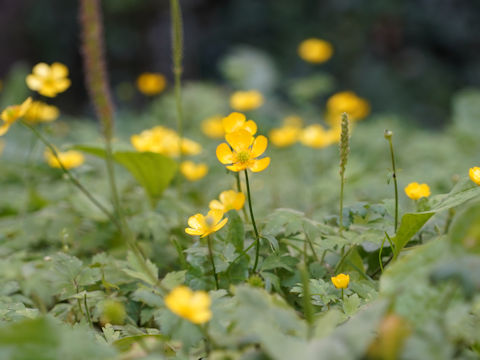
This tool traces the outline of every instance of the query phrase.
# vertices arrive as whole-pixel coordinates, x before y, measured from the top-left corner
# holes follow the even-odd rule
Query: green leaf
[[[399,228],[396,234],[392,239],[392,241],[395,245],[394,254],[395,259],[400,252],[410,240],[436,212],[428,212],[426,213],[408,213],[403,215]]]
[[[122,269],[125,273],[132,277],[143,281],[147,284],[154,286],[157,285],[158,269],[155,264],[154,264],[148,259],[145,260],[145,266],[132,252],[128,252],[127,259],[130,269]]]
[[[172,180],[177,170],[177,163],[172,159],[164,155],[150,152],[122,151],[114,151],[113,156],[114,160],[128,170],[137,181],[146,191],[153,206],[159,199]],[[98,157],[105,158],[105,150],[99,147],[78,145],[73,148]]]
[[[186,272],[184,269],[183,271],[169,272],[161,281],[161,285],[168,290],[171,290],[185,282],[185,278]]]

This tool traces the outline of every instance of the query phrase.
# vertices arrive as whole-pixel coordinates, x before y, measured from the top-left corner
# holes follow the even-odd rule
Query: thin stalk
[[[384,135],[387,140],[389,143],[390,152],[391,156],[392,170],[393,171],[392,176],[394,182],[395,200],[395,220],[394,227],[395,233],[397,232],[398,222],[398,205],[399,201],[398,196],[398,187],[396,171],[396,166],[394,154],[393,144],[392,140],[393,134],[390,130],[385,130],[385,134]]]
[[[61,169],[64,173],[69,181],[83,193],[99,210],[103,212],[116,227],[121,231],[121,226],[117,219],[78,181],[72,174],[63,164],[60,159],[58,153],[56,149],[39,131],[29,124],[21,120],[21,124],[23,125],[35,134],[40,141],[49,149],[55,158],[58,162]]]
[[[344,176],[342,173],[341,177],[340,194],[339,209],[340,207],[339,220],[339,231],[341,235],[343,228],[343,207],[344,189]]]
[[[213,249],[212,251],[213,246],[211,236],[207,236],[207,241],[209,256],[212,267],[214,277],[215,281],[216,289],[217,291],[219,289],[219,285],[218,278],[216,271],[213,254]]]
[[[86,313],[86,316],[88,320],[90,326],[93,330],[93,325],[87,302],[87,296],[88,295],[84,294],[84,305]]]
[[[174,90],[177,118],[177,131],[179,139],[178,147],[179,149],[179,163],[182,163],[183,159],[182,147],[184,126],[183,121],[182,96],[181,91],[181,79],[183,71],[182,63],[183,57],[183,25],[181,9],[179,0],[170,0],[172,28],[171,26],[172,38],[173,70],[174,80]],[[177,189],[180,199],[182,195],[182,179],[180,176],[177,182]],[[178,217],[182,217],[180,213]]]
[[[239,172],[234,172],[236,180],[237,192],[243,192],[242,189],[241,185]],[[245,221],[248,221],[248,218],[245,207],[242,207],[242,210]]]
[[[253,268],[253,272],[255,272],[258,264],[259,255],[260,243],[260,239],[255,220],[253,212],[251,197],[251,193],[249,181],[248,174],[247,170],[244,170],[246,181],[247,193],[250,215],[256,238],[256,242],[255,244],[256,248],[255,253],[255,259]]]
[[[344,290],[342,287],[341,292],[342,302],[344,302]]]
[[[306,320],[308,324],[308,328],[307,337],[309,340],[311,338],[313,333],[314,317],[314,312],[313,307],[311,301],[311,297],[309,279],[309,275],[308,268],[305,262],[301,267],[301,271],[303,287],[304,315]]]

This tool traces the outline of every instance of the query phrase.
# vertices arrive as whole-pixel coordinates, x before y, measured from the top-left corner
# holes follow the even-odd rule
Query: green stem
[[[93,330],[93,325],[90,314],[87,302],[87,296],[88,295],[84,294],[84,305],[86,313],[86,315],[90,326]]]
[[[389,143],[391,157],[392,167],[393,172],[392,177],[394,182],[395,200],[395,219],[394,228],[395,232],[397,231],[398,223],[398,205],[399,201],[398,196],[398,187],[396,171],[396,165],[395,161],[393,145],[392,138],[390,135],[387,139]]]
[[[342,302],[344,302],[344,290],[342,287],[341,292]]]
[[[306,263],[301,265],[301,271],[303,287],[304,314],[306,321],[307,319],[308,327],[307,338],[310,339],[313,333],[314,318],[314,314],[313,307],[311,301],[311,297],[309,279],[309,274],[308,269]]]
[[[21,124],[23,125],[35,134],[40,141],[49,149],[55,158],[58,162],[61,169],[64,173],[70,182],[80,190],[96,207],[106,215],[119,230],[121,230],[121,225],[115,217],[81,184],[63,164],[60,159],[57,151],[53,145],[36,129],[32,126],[22,120],[21,119]]]
[[[216,271],[213,254],[213,246],[211,237],[210,234],[207,238],[207,241],[209,256],[212,267],[214,277],[215,281],[216,289],[217,291],[219,289],[219,285],[218,278]]]
[[[342,172],[341,176],[341,180],[340,197],[340,202],[339,225],[339,233],[341,234],[343,230],[343,206],[344,188],[344,177]]]
[[[234,172],[236,180],[237,192],[243,192],[242,189],[241,185],[239,172]],[[248,218],[245,207],[243,205],[242,210],[245,221],[248,221]]]
[[[249,207],[250,215],[256,238],[256,242],[255,259],[253,268],[253,272],[256,272],[256,270],[258,263],[259,255],[260,243],[260,239],[255,220],[253,212],[251,197],[251,193],[249,181],[248,174],[247,170],[244,170],[246,180],[247,194]]]

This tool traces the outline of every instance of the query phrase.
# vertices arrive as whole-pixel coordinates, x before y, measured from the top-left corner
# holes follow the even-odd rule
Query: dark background
[[[353,90],[370,101],[374,112],[389,111],[404,114],[428,126],[440,126],[448,121],[452,95],[461,88],[480,85],[480,1],[465,0],[198,0],[181,0],[184,14],[185,42],[185,79],[222,81],[218,68],[219,60],[236,45],[249,45],[260,49],[272,56],[282,76],[294,77],[305,74],[311,65],[303,63],[298,57],[296,51],[299,41],[314,36],[326,39],[333,43],[335,51],[334,57],[321,68],[336,78],[340,88]],[[14,64],[23,61],[30,67],[42,60],[48,63],[59,61],[69,65],[74,86],[64,95],[72,113],[80,112],[87,100],[82,78],[77,17],[78,2],[73,0],[0,0],[0,78],[4,78]],[[169,0],[103,0],[103,5],[109,70],[112,85],[133,80],[143,71],[160,71],[171,79],[171,68]]]

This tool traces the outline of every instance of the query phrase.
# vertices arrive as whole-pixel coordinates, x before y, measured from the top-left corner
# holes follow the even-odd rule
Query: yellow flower
[[[206,119],[202,121],[201,126],[202,132],[207,136],[211,138],[222,138],[225,134],[224,128],[222,122],[222,116],[217,115],[219,116],[213,116]]]
[[[208,212],[207,217],[199,213],[192,216],[188,219],[189,228],[185,228],[185,232],[190,235],[200,235],[202,238],[211,234],[221,229],[225,225],[229,218],[222,219],[223,215],[223,211],[215,209],[213,209]]]
[[[29,124],[33,124],[45,122],[51,122],[57,119],[59,115],[59,110],[56,106],[50,105],[40,101],[33,101],[31,105],[27,111],[25,115],[25,121],[29,123]]]
[[[272,129],[269,134],[269,139],[275,146],[280,147],[284,147],[292,145],[297,142],[301,133],[301,128],[294,126],[284,126],[280,128]]]
[[[165,304],[169,309],[171,311],[177,315],[186,319],[196,324],[202,324],[207,322],[211,319],[212,315],[210,308],[211,300],[208,294],[204,291],[196,291],[194,292],[189,288],[185,286],[178,286],[167,295],[164,300]]]
[[[427,197],[431,194],[429,186],[426,184],[420,184],[416,182],[412,182],[405,187],[405,192],[408,197],[414,200],[417,200],[423,197]]]
[[[61,163],[66,169],[70,169],[78,167],[84,163],[84,157],[82,153],[74,150],[63,152],[56,152],[59,158]],[[47,149],[44,154],[48,165],[54,168],[61,168],[59,161],[49,149]]]
[[[266,137],[261,135],[255,138],[247,131],[242,129],[226,135],[226,140],[229,145],[223,143],[218,146],[216,150],[216,154],[219,161],[223,164],[228,165],[227,168],[232,171],[237,172],[247,169],[249,169],[254,172],[259,172],[267,168],[270,162],[270,158],[266,157],[261,159],[256,159],[264,153],[267,147],[268,141]]]
[[[323,148],[328,146],[332,144],[333,140],[332,134],[325,130],[321,125],[317,124],[313,124],[305,128],[302,132],[300,136],[300,141],[305,145],[314,148]]]
[[[59,93],[63,92],[68,89],[71,83],[68,77],[68,68],[62,63],[55,62],[50,66],[45,63],[39,63],[33,67],[32,73],[26,77],[27,86],[32,90],[36,91],[40,94],[49,97],[54,97]]]
[[[326,121],[333,126],[340,124],[341,120],[341,114],[346,111],[351,121],[357,121],[366,117],[370,111],[370,105],[365,99],[361,98],[351,91],[343,91],[345,92],[340,92],[333,95],[327,100],[326,109],[327,107]]]
[[[469,176],[472,181],[478,185],[480,185],[480,167],[473,167],[469,169]]]
[[[263,105],[264,101],[263,95],[259,91],[255,90],[248,91],[237,91],[232,94],[230,98],[230,105],[234,110],[241,111],[247,111],[256,109]]]
[[[225,134],[228,134],[241,129],[248,131],[251,135],[255,135],[257,131],[257,127],[256,123],[252,120],[247,121],[245,115],[241,113],[237,112],[233,112],[224,118],[222,120],[223,129]]]
[[[206,175],[208,171],[208,167],[205,163],[197,164],[191,161],[185,161],[180,164],[180,170],[183,175],[190,181],[196,181],[202,178]]]
[[[334,286],[339,289],[343,289],[347,288],[350,280],[350,276],[342,273],[334,277],[331,277],[331,280]]]
[[[333,46],[328,42],[324,40],[316,38],[311,38],[305,40],[301,42],[298,48],[298,53],[301,58],[305,61],[312,63],[322,63],[330,59],[333,53]]]
[[[166,79],[163,75],[159,73],[155,73],[145,72],[138,76],[137,81],[137,87],[144,95],[151,96],[156,95],[160,93],[165,89],[166,85]]]
[[[212,200],[209,204],[210,209],[215,210],[213,209],[220,210],[225,213],[232,209],[236,210],[240,210],[244,206],[245,200],[245,195],[241,192],[237,192],[233,190],[228,190],[222,192],[219,196],[219,200]]]
[[[201,152],[202,148],[201,145],[194,141],[183,137],[180,146],[180,140],[178,135],[174,130],[161,126],[157,126],[143,131],[139,134],[131,135],[131,142],[137,151],[144,152],[152,152],[161,154],[172,157],[179,156],[181,150],[184,155],[195,155]]]
[[[4,135],[12,124],[21,117],[25,115],[31,105],[32,101],[31,97],[28,97],[22,104],[9,106],[4,110],[2,112],[0,116],[4,123],[0,125],[0,136]]]

